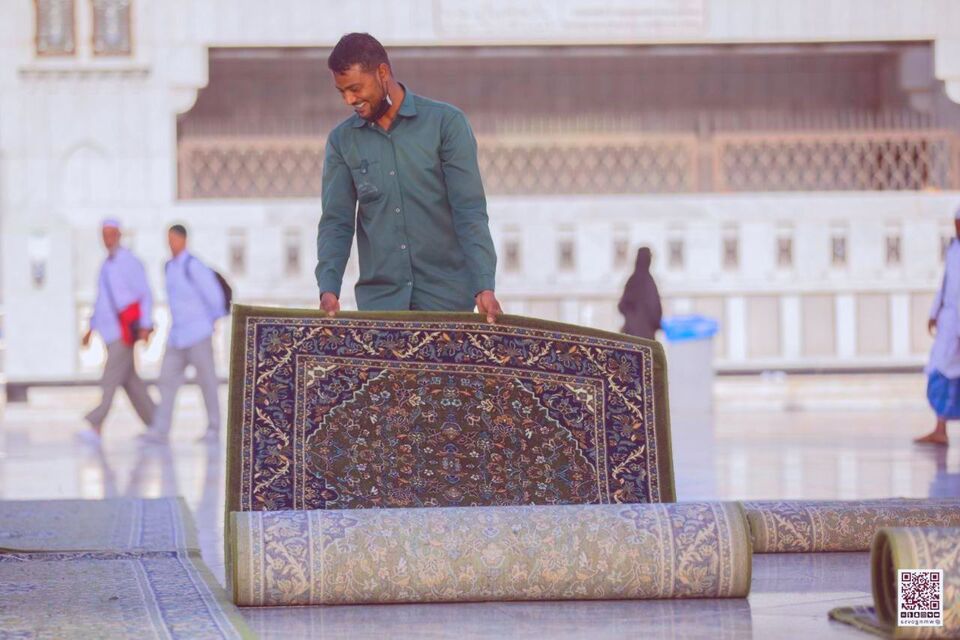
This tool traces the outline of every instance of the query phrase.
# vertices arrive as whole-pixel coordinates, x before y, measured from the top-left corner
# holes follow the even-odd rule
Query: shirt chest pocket
[[[375,160],[371,161],[363,159],[357,166],[351,168],[354,183],[357,195],[358,202],[363,205],[377,201],[383,196],[381,171],[380,162]]]

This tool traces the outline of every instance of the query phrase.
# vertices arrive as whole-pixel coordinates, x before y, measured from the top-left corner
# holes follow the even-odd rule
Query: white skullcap
[[[102,228],[111,228],[120,229],[120,221],[115,218],[107,218],[102,221]]]

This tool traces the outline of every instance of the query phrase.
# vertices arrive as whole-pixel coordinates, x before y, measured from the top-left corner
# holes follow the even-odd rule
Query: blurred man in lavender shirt
[[[207,428],[202,440],[219,442],[220,412],[218,394],[219,382],[216,373],[212,343],[215,321],[227,314],[225,293],[214,271],[187,251],[187,229],[180,224],[171,226],[168,232],[168,241],[173,258],[165,264],[166,288],[172,323],[158,381],[161,398],[150,430],[140,438],[145,442],[162,443],[168,440],[171,427],[176,395],[183,382],[186,367],[192,364],[203,396],[207,414]]]

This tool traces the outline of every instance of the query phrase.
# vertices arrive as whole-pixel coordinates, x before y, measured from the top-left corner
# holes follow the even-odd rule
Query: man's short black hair
[[[173,224],[169,229],[169,231],[176,234],[182,236],[180,237],[186,238],[188,234],[186,227],[180,224]]]
[[[390,64],[386,51],[380,42],[367,33],[351,33],[343,36],[336,45],[328,58],[328,68],[335,73],[344,73],[355,65],[360,65],[365,72],[375,72],[380,64]]]

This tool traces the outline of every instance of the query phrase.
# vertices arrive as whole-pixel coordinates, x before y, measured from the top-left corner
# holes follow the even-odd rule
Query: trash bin
[[[714,347],[713,338],[719,328],[717,320],[703,315],[680,315],[663,318],[662,325],[667,342],[666,347],[668,366],[668,383],[670,394],[671,409],[674,413],[681,408],[686,413],[711,413],[713,408],[713,385],[714,379],[713,356]]]
[[[671,421],[671,435],[677,499],[686,500],[708,499],[716,497],[715,440],[713,417],[713,383],[714,379],[713,356],[713,336],[718,332],[718,323],[714,319],[698,315],[666,317],[661,324],[665,334]]]

